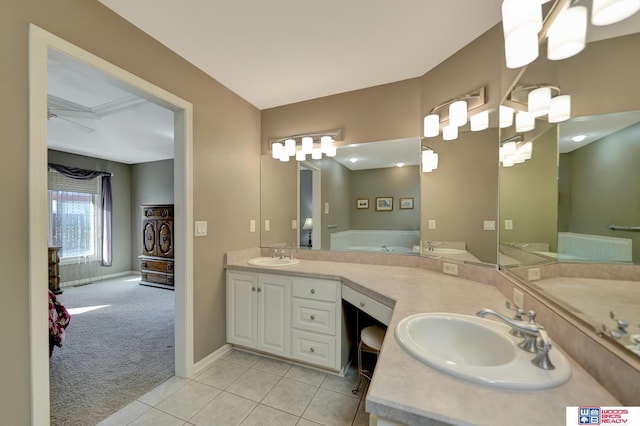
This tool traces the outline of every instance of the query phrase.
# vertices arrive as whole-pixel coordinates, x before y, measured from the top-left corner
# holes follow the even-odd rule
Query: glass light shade
[[[278,159],[282,162],[289,162],[290,158],[283,150],[283,155]]]
[[[430,114],[424,117],[424,137],[434,137],[438,136],[439,132],[440,120],[438,114]]]
[[[623,20],[635,14],[640,8],[640,0],[593,0],[591,22],[593,25],[600,26],[612,24]]]
[[[504,154],[504,158],[506,158],[515,155],[517,151],[517,147],[516,142],[512,141],[513,142],[507,142],[502,145],[503,152]]]
[[[573,6],[561,11],[549,29],[548,33],[547,54],[548,59],[553,60],[561,60],[573,56],[583,50],[586,44],[587,22],[587,8],[583,6]]]
[[[537,32],[525,32],[521,31],[513,34],[505,38],[505,52],[506,66],[511,69],[519,68],[532,62],[538,57],[539,49]]]
[[[294,156],[296,152],[296,143],[294,139],[289,139],[285,140],[284,150],[287,156]]]
[[[311,155],[313,160],[318,160],[322,158],[322,150],[319,148],[314,148]]]
[[[313,147],[313,138],[308,136],[306,136],[302,138],[302,152],[306,154],[311,154]]]
[[[450,125],[444,127],[443,130],[443,140],[453,140],[457,139],[458,135],[458,127],[455,126],[450,124]]]
[[[528,112],[520,111],[516,114],[515,123],[516,121],[516,132],[524,132],[532,130],[535,128],[535,117],[531,116]]]
[[[511,167],[515,164],[514,159],[512,156],[511,158],[503,160],[502,165],[504,167]]]
[[[325,153],[327,157],[335,157],[337,154],[337,148],[334,146],[330,146]]]
[[[427,150],[422,151],[422,172],[430,172],[437,168],[438,164],[438,154],[428,148]]]
[[[278,142],[277,142],[272,145],[272,158],[276,159],[280,159],[283,153],[283,147],[282,143]]]
[[[449,106],[449,125],[452,126],[459,127],[464,126],[467,122],[467,102],[462,100],[453,102]]]
[[[548,113],[550,107],[551,95],[551,89],[548,87],[542,87],[532,90],[528,95],[528,113],[534,117],[539,117],[544,115]]]
[[[505,39],[514,34],[523,31],[529,33],[537,34],[542,28],[543,18],[541,4],[541,0],[504,0],[502,4],[502,16],[503,28]]]
[[[499,108],[499,127],[502,128],[510,127],[513,123],[514,109],[510,107],[501,105]]]
[[[552,123],[556,123],[568,120],[571,116],[571,100],[570,95],[561,95],[553,98],[551,100],[550,108],[548,116],[548,122]]]
[[[321,149],[323,153],[327,153],[327,152],[332,145],[333,140],[331,136],[322,136],[321,139]]]
[[[517,156],[519,159],[523,159],[523,161],[525,161],[531,159],[532,155],[532,143],[531,141],[526,141],[522,146],[521,145],[517,151]]]
[[[296,152],[295,157],[297,161],[305,161],[306,159],[306,154],[301,150],[300,150]]]
[[[481,131],[487,129],[489,125],[489,111],[485,111],[472,115],[470,118],[470,127],[472,131]]]

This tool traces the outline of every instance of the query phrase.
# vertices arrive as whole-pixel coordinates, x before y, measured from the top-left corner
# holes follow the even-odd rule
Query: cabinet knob
[[[310,352],[314,353],[315,352],[315,348],[314,347],[310,347]]]
[[[311,289],[310,292],[311,294],[315,294],[315,289]]]
[[[142,265],[145,269],[147,266],[147,262],[143,262]]]
[[[361,301],[360,304],[361,307],[363,307],[367,304],[365,302]]]
[[[256,291],[256,288],[254,287],[252,287],[252,292]]]
[[[260,292],[262,291],[262,289],[258,287],[257,291]]]
[[[315,320],[315,315],[311,315],[310,318],[311,320]]]

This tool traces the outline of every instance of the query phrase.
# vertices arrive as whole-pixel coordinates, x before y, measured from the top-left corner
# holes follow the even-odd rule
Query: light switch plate
[[[205,236],[207,235],[207,222],[205,221],[195,221],[195,229],[194,229],[196,237]]]
[[[491,220],[485,220],[483,224],[483,228],[484,230],[495,231],[495,221]]]
[[[255,233],[256,231],[256,221],[254,220],[250,220],[250,232]]]
[[[523,292],[518,289],[514,287],[513,292],[513,302],[515,306],[519,308],[524,309],[524,299],[525,297]]]
[[[436,220],[428,220],[428,229],[436,229]]]
[[[298,220],[294,219],[293,218],[292,223],[291,225],[293,230],[297,229],[297,221]]]
[[[529,281],[540,280],[540,268],[536,267],[537,268],[529,268],[528,271],[528,279]]]
[[[325,202],[324,207],[324,211],[325,215],[328,215],[329,213],[329,203],[327,202]]]
[[[505,225],[505,230],[513,230],[513,221],[508,219],[504,221]]]
[[[270,231],[270,220],[268,219],[265,220],[265,226],[264,224],[265,231]]]

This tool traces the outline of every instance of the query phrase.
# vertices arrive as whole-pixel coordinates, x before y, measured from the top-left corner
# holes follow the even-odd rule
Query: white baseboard
[[[204,358],[196,363],[194,365],[193,372],[194,370],[192,377],[203,371],[221,357],[230,351],[233,347],[229,344],[225,344],[220,348]]]
[[[131,271],[126,271],[122,272],[86,278],[78,280],[63,282],[59,283],[61,288],[75,286],[81,284],[87,284],[95,281],[99,281],[129,275],[140,275],[140,271],[129,270]]]

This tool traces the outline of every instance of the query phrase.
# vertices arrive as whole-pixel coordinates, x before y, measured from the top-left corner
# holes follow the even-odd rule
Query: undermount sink
[[[565,356],[557,350],[553,350],[548,354],[555,366],[555,370],[544,370],[530,363],[535,355],[517,347],[518,339],[509,335],[509,327],[495,321],[468,315],[449,313],[422,313],[407,317],[400,321],[395,331],[396,339],[403,348],[416,359],[429,366],[454,376],[476,383],[496,388],[516,390],[537,390],[555,387],[568,381],[571,374],[571,367]]]
[[[448,248],[433,248],[433,250],[429,250],[429,252],[437,254],[447,254],[451,255],[460,254],[466,254],[467,252],[468,251],[462,249]]]
[[[264,257],[256,257],[258,258],[253,258],[247,261],[249,265],[255,266],[272,267],[278,267],[294,265],[299,263],[299,260],[294,258],[294,259],[285,258],[285,259],[280,258]]]

